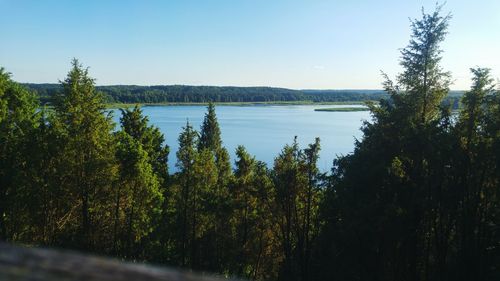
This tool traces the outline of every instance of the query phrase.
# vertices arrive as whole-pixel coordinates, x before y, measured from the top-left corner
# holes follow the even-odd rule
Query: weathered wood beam
[[[117,281],[127,280],[132,281],[140,281],[144,280],[153,281],[220,281],[224,279],[211,276],[206,276],[180,271],[173,269],[157,267],[140,264],[127,263],[112,259],[87,255],[65,250],[59,250],[35,248],[16,246],[5,243],[0,243],[0,280],[61,281],[77,280],[100,281],[104,280]]]

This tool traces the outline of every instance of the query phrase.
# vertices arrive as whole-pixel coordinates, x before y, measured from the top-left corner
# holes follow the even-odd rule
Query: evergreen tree
[[[221,272],[225,267],[228,262],[228,250],[225,243],[231,239],[227,236],[230,231],[229,225],[226,222],[230,219],[229,192],[229,185],[232,176],[229,155],[226,149],[222,146],[221,133],[215,111],[215,106],[211,103],[209,103],[201,129],[200,138],[198,145],[199,154],[206,150],[213,155],[216,167],[217,184],[211,189],[210,201],[211,205],[210,210],[215,217],[208,233],[211,240],[207,242],[215,246],[210,252],[214,255],[206,259],[212,263],[208,266],[212,271]]]
[[[59,127],[53,125],[55,116],[53,111],[47,108],[40,109],[40,116],[38,127],[32,133],[28,140],[26,153],[29,157],[23,182],[19,186],[25,187],[24,197],[17,200],[22,204],[29,207],[29,218],[24,218],[24,224],[29,224],[30,226],[25,233],[26,237],[18,237],[19,241],[50,246],[60,244],[60,239],[64,234],[64,225],[73,218],[67,218],[67,209],[64,208],[67,199],[66,189],[62,187],[58,171],[62,166],[61,161],[64,160],[59,157],[60,149],[65,144],[65,139],[62,132]]]
[[[276,206],[275,215],[277,215],[277,221],[280,227],[280,236],[283,254],[283,263],[279,278],[281,280],[308,280],[310,275],[309,270],[309,265],[313,239],[317,234],[317,210],[316,205],[319,201],[319,190],[317,186],[318,172],[316,165],[319,149],[319,138],[305,150],[300,149],[297,142],[297,137],[291,146],[287,145],[275,160],[273,173],[274,183],[276,191]]]
[[[208,110],[205,116],[201,129],[200,139],[198,145],[198,150],[200,151],[204,149],[207,149],[214,152],[218,150],[222,147],[221,133],[220,130],[215,111],[215,107],[213,103],[209,103],[207,110]]]
[[[231,176],[231,167],[230,163],[229,154],[225,148],[222,145],[221,133],[215,111],[215,107],[213,103],[209,103],[200,132],[200,137],[198,145],[198,150],[201,151],[204,149],[211,151],[214,155],[216,161],[218,172],[218,176],[219,180],[218,184],[221,188],[226,187]]]
[[[122,116],[120,119],[123,131],[124,131],[142,144],[143,149],[147,152],[149,158],[149,162],[162,185],[166,182],[168,174],[168,162],[169,147],[164,144],[164,136],[157,127],[148,125],[149,120],[147,116],[143,116],[142,110],[136,105],[132,110],[128,109],[121,109]]]
[[[446,176],[452,172],[446,168],[453,166],[453,149],[457,144],[449,135],[450,127],[449,116],[440,107],[441,102],[448,90],[449,74],[440,68],[441,55],[440,44],[444,39],[450,16],[441,16],[441,7],[439,6],[430,14],[422,13],[422,18],[412,21],[412,35],[409,45],[402,50],[401,65],[404,71],[398,76],[396,85],[386,77],[384,86],[391,98],[381,102],[379,107],[371,106],[373,122],[365,122],[362,130],[364,134],[362,141],[357,141],[354,153],[338,160],[325,198],[334,202],[324,202],[324,217],[329,220],[325,229],[332,239],[322,236],[323,248],[334,249],[336,253],[325,253],[322,270],[326,271],[323,279],[328,279],[328,272],[340,278],[406,280],[416,280],[442,277],[449,272],[438,264],[447,257],[443,245],[449,245],[446,240],[453,228],[450,224],[453,203],[443,197],[453,184]]]
[[[220,270],[218,257],[217,246],[216,227],[219,223],[216,211],[213,210],[219,206],[215,205],[218,201],[217,194],[214,193],[217,183],[217,169],[213,155],[209,150],[203,149],[197,156],[193,164],[192,198],[189,207],[191,211],[188,219],[191,226],[190,262],[193,269],[217,272]]]
[[[35,135],[34,132],[38,124],[39,116],[36,112],[38,106],[38,102],[33,94],[11,80],[10,73],[6,72],[4,68],[0,68],[0,240],[11,239],[15,236],[19,236],[28,230],[28,222],[30,218],[26,216],[29,206],[25,203],[36,204],[29,197],[30,190],[26,189],[26,173],[31,157],[28,153],[30,138]],[[28,200],[27,202],[19,201],[21,200]]]
[[[234,181],[231,186],[232,215],[231,220],[232,229],[231,241],[232,257],[229,266],[231,273],[237,276],[258,280],[268,280],[276,278],[280,259],[280,252],[275,231],[277,225],[269,214],[273,211],[274,195],[272,181],[266,166],[263,162],[256,161],[254,157],[250,156],[243,146],[238,146],[235,152],[237,156]]]
[[[191,219],[194,215],[191,213],[194,211],[193,206],[195,199],[194,163],[198,157],[197,147],[198,143],[198,133],[192,127],[188,121],[178,138],[179,148],[176,154],[177,158],[176,167],[180,170],[176,175],[176,179],[170,195],[172,209],[169,210],[174,221],[172,223],[172,229],[178,229],[173,235],[175,261],[174,262],[184,267],[193,266],[192,259],[192,246],[194,242],[192,232],[194,232],[193,225]]]
[[[301,279],[305,281],[310,279],[310,259],[314,240],[318,234],[318,208],[320,197],[320,192],[319,188],[320,176],[319,170],[317,166],[317,162],[319,158],[320,144],[320,139],[316,138],[314,143],[309,145],[308,148],[304,149],[303,158],[303,163],[308,182],[303,202],[305,215],[304,215],[301,228],[302,230],[299,241],[301,274]]]
[[[422,19],[411,21],[412,35],[408,46],[401,51],[401,59],[400,64],[403,68],[403,72],[398,75],[396,85],[384,75],[386,79],[384,86],[387,92],[390,94],[396,110],[398,109],[404,111],[409,114],[408,118],[414,122],[424,124],[436,118],[439,112],[438,108],[441,102],[449,90],[450,78],[450,74],[442,70],[440,64],[442,51],[440,48],[440,44],[445,38],[447,31],[448,25],[451,15],[441,16],[441,10],[442,6],[437,6],[434,12],[430,14],[426,14],[422,8]]]
[[[251,243],[255,243],[252,236],[255,226],[256,206],[258,198],[256,198],[257,193],[255,189],[258,187],[253,184],[255,165],[255,159],[249,155],[243,146],[237,146],[236,153],[237,158],[234,183],[231,185],[232,213],[233,233],[234,245],[231,246],[237,251],[234,254],[235,261],[233,266],[237,267],[236,274],[239,276],[249,276],[251,268],[246,268],[249,263],[247,259],[251,258]]]
[[[137,105],[131,110],[128,108],[120,109],[122,114],[120,121],[123,132],[127,134],[140,143],[141,149],[148,155],[148,163],[153,169],[154,176],[158,182],[160,191],[163,198],[169,197],[168,182],[168,162],[169,146],[164,144],[164,137],[158,128],[149,124],[148,116],[144,116],[140,107]],[[148,251],[149,256],[157,260],[164,260],[165,253],[169,239],[167,234],[168,230],[168,201],[164,199],[162,207],[163,211],[161,216],[155,216],[154,225],[150,226],[153,230],[148,239],[148,243],[142,246],[143,251]],[[147,245],[150,248],[144,249]]]
[[[472,145],[478,141],[477,138],[480,131],[477,131],[484,125],[485,117],[487,112],[484,108],[486,104],[486,99],[493,96],[495,87],[494,80],[490,76],[490,70],[485,68],[476,68],[471,70],[472,74],[473,74],[471,90],[465,93],[462,99],[463,106],[461,110],[459,125],[462,131],[462,134],[465,135],[464,147],[467,152],[471,154]]]
[[[460,113],[457,126],[462,156],[460,166],[462,173],[456,177],[460,179],[458,184],[460,200],[458,206],[459,218],[457,230],[459,254],[460,275],[464,280],[472,278],[485,279],[492,278],[487,274],[494,265],[491,256],[488,252],[496,248],[495,243],[491,238],[495,231],[493,226],[498,224],[498,214],[500,189],[498,167],[498,157],[495,157],[494,138],[498,138],[499,129],[487,125],[490,118],[487,113],[491,113],[494,108],[495,88],[494,81],[490,76],[490,70],[485,68],[470,69],[473,75],[471,90],[466,93],[462,99],[463,107]]]
[[[158,227],[154,224],[161,213],[161,205],[163,198],[157,176],[154,172],[149,160],[149,156],[143,148],[141,143],[125,132],[120,132],[117,136],[117,159],[120,165],[120,169],[119,178],[115,188],[113,246],[115,253],[128,258],[146,257],[151,254],[142,252],[148,242],[146,238],[153,231],[153,227]]]
[[[52,126],[59,130],[63,140],[58,154],[60,165],[57,170],[60,183],[54,183],[64,191],[62,207],[65,211],[64,236],[57,244],[88,250],[105,251],[109,249],[112,219],[108,209],[113,197],[113,184],[115,180],[117,168],[115,160],[115,144],[112,132],[114,126],[110,116],[106,114],[103,95],[95,90],[95,80],[89,77],[88,69],[84,69],[75,58],[72,62],[72,67],[66,78],[62,83],[63,91],[54,104],[55,116]]]
[[[272,173],[267,167],[265,163],[261,161],[257,161],[254,168],[253,185],[255,186],[257,194],[256,196],[257,200],[255,209],[257,219],[255,230],[256,237],[255,242],[251,243],[255,254],[250,264],[251,272],[250,278],[257,280],[276,280],[279,272],[282,261],[282,257],[279,235],[279,223],[272,214],[276,211],[276,192],[272,178]]]

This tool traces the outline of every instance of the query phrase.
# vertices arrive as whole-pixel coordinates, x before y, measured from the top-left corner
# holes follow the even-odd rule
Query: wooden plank
[[[127,263],[112,259],[81,254],[76,252],[61,250],[56,250],[24,247],[11,245],[6,243],[0,243],[0,280],[60,281],[79,280],[100,281],[105,280],[118,281],[127,280],[140,281],[144,280],[155,281],[219,281],[224,279],[209,276],[199,275],[188,272],[184,272],[173,269],[150,266],[142,264]]]

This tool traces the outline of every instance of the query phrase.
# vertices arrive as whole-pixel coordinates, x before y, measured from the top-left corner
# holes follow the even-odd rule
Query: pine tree
[[[112,131],[114,126],[110,115],[106,115],[103,95],[95,90],[95,80],[89,77],[88,69],[84,69],[75,58],[72,62],[72,67],[67,77],[62,83],[63,91],[54,104],[55,116],[52,126],[59,129],[63,139],[63,145],[59,149],[60,166],[58,167],[59,179],[58,187],[64,190],[65,196],[62,206],[66,213],[67,220],[64,224],[65,236],[58,244],[88,250],[95,250],[104,251],[110,247],[109,243],[111,234],[112,219],[108,209],[113,197],[113,190],[112,185],[115,180],[117,168],[115,160],[115,145]]]
[[[272,172],[268,169],[266,164],[261,161],[257,161],[254,168],[253,185],[255,186],[257,194],[256,196],[257,200],[255,209],[256,211],[257,225],[255,228],[256,234],[256,238],[252,245],[256,254],[250,265],[251,278],[257,280],[276,280],[280,269],[283,258],[279,238],[279,223],[272,214],[276,213],[276,192],[272,178]]]
[[[464,145],[466,150],[470,151],[474,142],[476,142],[477,133],[482,124],[481,123],[485,121],[486,110],[483,110],[486,100],[489,96],[493,96],[494,90],[495,89],[494,80],[490,76],[490,70],[485,68],[475,68],[471,70],[473,77],[472,79],[473,83],[471,90],[465,93],[462,100],[463,105],[460,116],[459,126],[463,128],[463,133],[466,137]]]
[[[236,166],[234,182],[231,186],[232,216],[234,244],[232,246],[236,251],[234,255],[235,262],[233,266],[237,268],[236,272],[238,276],[249,276],[250,272],[245,272],[246,267],[252,255],[250,244],[255,242],[252,236],[255,226],[256,204],[258,199],[256,197],[257,193],[255,189],[257,188],[254,184],[255,159],[249,155],[243,146],[238,146],[236,150]]]
[[[246,150],[243,146],[238,146],[236,153],[237,158],[235,165],[234,179],[230,189],[232,214],[231,218],[232,232],[231,254],[230,273],[243,277],[255,280],[264,280],[275,279],[277,275],[277,268],[280,261],[280,250],[277,244],[275,232],[277,225],[270,214],[274,211],[273,204],[275,205],[272,181],[265,163],[257,161]]]
[[[308,183],[302,203],[304,206],[304,215],[301,228],[303,232],[299,241],[300,253],[301,279],[304,281],[310,279],[310,261],[313,245],[313,241],[316,237],[318,233],[318,222],[317,218],[318,214],[318,208],[320,197],[320,191],[318,187],[320,179],[320,174],[317,166],[317,162],[319,158],[320,144],[320,139],[316,138],[314,143],[309,145],[308,148],[304,149],[303,158],[303,163]]]
[[[172,209],[170,210],[171,216],[174,220],[171,229],[178,229],[173,235],[175,262],[181,266],[193,266],[192,259],[192,252],[193,236],[191,233],[194,231],[192,222],[191,224],[192,212],[196,210],[192,209],[195,194],[194,190],[195,186],[194,175],[194,164],[198,156],[197,146],[198,144],[198,133],[192,127],[189,122],[187,122],[178,138],[179,148],[176,154],[177,158],[176,167],[180,170],[176,175],[176,184],[171,187],[172,191],[170,195]]]
[[[28,166],[24,169],[25,173],[23,186],[26,186],[27,191],[24,198],[18,200],[24,205],[28,205],[30,210],[29,219],[25,219],[25,224],[30,224],[30,231],[25,232],[26,237],[19,240],[30,243],[50,246],[60,244],[60,238],[64,233],[64,224],[68,222],[67,215],[67,210],[61,206],[66,204],[67,195],[65,189],[61,187],[60,175],[59,171],[62,159],[59,155],[61,147],[65,144],[65,139],[62,132],[59,127],[53,125],[55,117],[54,112],[49,108],[42,108],[39,112],[41,116],[38,122],[38,127],[34,130],[29,138],[26,151],[29,158]],[[28,204],[25,202],[33,202]]]
[[[116,253],[128,258],[136,258],[140,255],[148,255],[142,252],[145,245],[147,236],[153,231],[153,227],[158,227],[154,223],[161,214],[161,205],[163,198],[160,188],[158,179],[149,161],[149,156],[143,148],[141,143],[125,132],[119,132],[117,136],[117,159],[120,165],[119,179],[115,188],[114,221],[113,239],[114,241],[113,246]]]
[[[385,76],[384,88],[391,95],[389,100],[381,101],[380,106],[372,106],[373,122],[365,122],[362,130],[364,135],[362,140],[356,142],[354,154],[340,158],[336,163],[326,199],[333,202],[323,202],[329,226],[325,227],[335,240],[322,237],[323,248],[335,249],[336,253],[326,254],[323,270],[343,278],[393,280],[439,279],[450,271],[443,267],[436,270],[441,262],[447,260],[446,248],[450,236],[453,204],[444,194],[452,189],[453,181],[448,168],[454,165],[453,149],[456,143],[449,134],[451,127],[448,114],[441,107],[442,100],[448,91],[450,81],[449,74],[440,67],[441,53],[440,45],[445,37],[450,15],[441,16],[441,5],[435,11],[429,14],[422,11],[422,17],[411,22],[412,33],[409,45],[401,51],[401,64],[403,71],[397,78],[396,84]]]
[[[280,235],[279,235],[283,256],[283,262],[279,278],[281,280],[298,280],[302,278],[299,260],[303,244],[303,234],[302,223],[305,216],[304,207],[305,205],[301,202],[303,198],[307,198],[306,193],[308,182],[303,163],[303,152],[299,147],[296,136],[292,145],[286,145],[279,156],[274,161],[273,179],[275,188],[275,204],[276,208],[275,212],[276,220],[279,224]]]
[[[31,155],[28,154],[29,148],[29,142],[35,131],[39,123],[40,114],[37,114],[38,102],[34,95],[10,79],[10,73],[6,72],[4,68],[0,68],[0,239],[11,239],[15,236],[22,237],[22,233],[27,232],[30,218],[26,216],[28,211],[26,208],[31,206],[25,203],[37,204],[28,198],[31,192],[26,177]],[[27,203],[21,200],[29,200]]]
[[[188,219],[191,226],[190,262],[193,269],[216,272],[220,271],[217,248],[217,233],[214,229],[219,222],[218,220],[217,205],[218,199],[217,194],[213,192],[217,186],[217,169],[213,155],[208,149],[203,149],[197,156],[193,164],[192,194],[189,206],[191,210],[190,215]]]
[[[142,110],[137,105],[131,110],[127,109],[121,109],[122,117],[120,118],[120,122],[124,131],[142,144],[143,149],[148,153],[149,161],[162,186],[167,181],[168,173],[168,162],[169,147],[163,143],[165,140],[163,135],[157,127],[148,124],[149,121],[147,116],[143,116]]]
[[[461,200],[458,207],[460,219],[458,224],[457,235],[460,239],[459,244],[460,269],[461,275],[464,280],[471,278],[485,279],[489,270],[490,258],[485,249],[493,247],[494,241],[490,238],[495,231],[493,226],[498,218],[498,212],[494,210],[500,206],[498,198],[500,190],[497,162],[490,133],[497,136],[499,130],[488,126],[489,113],[491,113],[492,105],[491,101],[495,96],[495,84],[490,75],[490,70],[485,68],[475,68],[470,70],[473,74],[471,90],[466,92],[462,100],[463,107],[460,113],[457,127],[460,140],[461,153],[463,157],[461,163],[462,172],[459,177],[461,181],[458,187]]]
[[[452,15],[441,16],[441,12],[442,6],[437,6],[434,12],[430,14],[426,14],[422,8],[422,19],[411,21],[412,35],[408,46],[401,51],[401,59],[400,63],[403,68],[403,72],[398,75],[396,85],[384,74],[386,80],[384,83],[384,87],[391,96],[396,108],[398,108],[413,116],[408,116],[413,122],[424,124],[436,118],[439,111],[439,106],[442,100],[449,90],[450,78],[450,73],[443,71],[440,65],[442,51],[439,44],[444,40],[447,33],[448,23]]]
[[[217,272],[222,271],[228,261],[228,250],[225,243],[231,238],[227,236],[230,230],[229,226],[226,222],[230,218],[229,194],[228,186],[231,181],[232,174],[228,150],[222,146],[221,133],[215,111],[215,106],[211,103],[209,103],[203,123],[201,127],[200,138],[198,145],[199,154],[205,151],[212,154],[216,166],[217,184],[210,190],[211,194],[211,206],[210,210],[215,217],[212,225],[209,231],[212,238],[210,243],[214,245],[213,253],[213,257],[206,258],[213,264],[207,266],[210,269]]]
[[[198,150],[200,151],[204,149],[207,149],[214,152],[218,150],[222,147],[221,133],[219,125],[217,119],[215,111],[215,107],[213,103],[209,103],[201,129],[200,139],[198,145]]]

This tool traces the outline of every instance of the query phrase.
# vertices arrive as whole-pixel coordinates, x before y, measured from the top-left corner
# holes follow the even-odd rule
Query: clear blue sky
[[[368,0],[340,0],[336,1],[308,0],[200,0],[164,1],[142,0],[133,1],[47,0],[0,0],[0,64],[13,74],[14,79],[21,82],[56,82],[66,76],[71,58],[75,57],[88,67],[99,85],[114,84],[137,84],[141,85],[164,84],[271,86],[295,88],[335,88],[372,89],[381,87],[380,69],[393,76],[399,71],[398,61],[399,51],[409,40],[409,18],[419,17],[421,6],[433,11],[436,1]],[[447,40],[443,45],[444,53],[443,66],[453,74],[456,89],[469,89],[469,67],[479,66],[492,68],[495,77],[500,78],[500,0],[448,0],[443,10],[453,13]]]

